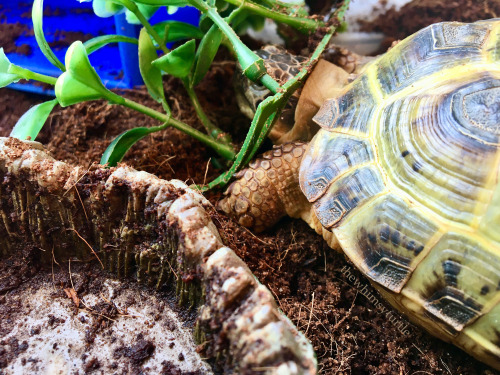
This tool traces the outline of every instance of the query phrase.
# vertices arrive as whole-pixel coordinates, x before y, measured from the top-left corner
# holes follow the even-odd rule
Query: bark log
[[[35,261],[50,265],[54,258],[59,262],[73,258],[97,262],[118,277],[134,277],[140,282],[157,287],[166,285],[176,291],[179,304],[185,307],[198,310],[198,320],[193,333],[198,341],[206,344],[206,354],[217,358],[225,373],[252,374],[315,374],[316,360],[310,343],[279,310],[269,290],[259,283],[241,259],[230,249],[225,247],[206,209],[208,200],[179,181],[165,181],[145,172],[141,172],[125,166],[108,169],[96,165],[88,169],[54,160],[37,142],[24,142],[11,138],[0,138],[0,257],[23,256],[28,249],[35,252]]]

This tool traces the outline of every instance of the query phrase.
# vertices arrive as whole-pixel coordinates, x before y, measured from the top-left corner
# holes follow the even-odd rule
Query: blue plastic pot
[[[109,34],[116,34],[137,37],[140,29],[138,25],[131,25],[126,22],[124,14],[108,18],[98,18],[92,11],[91,2],[80,3],[75,0],[46,0],[44,5],[47,13],[43,20],[43,27],[46,38],[49,43],[59,40],[68,32],[80,32],[94,36]],[[107,45],[90,55],[90,61],[97,71],[107,88],[131,88],[142,83],[138,65],[138,57],[137,46],[125,43]],[[6,55],[12,63],[36,72],[57,77],[61,72],[48,61],[39,49],[34,36],[22,35],[15,42],[17,46],[28,44],[31,48],[31,53],[27,55],[12,53]],[[0,0],[2,11],[6,17],[6,22],[11,23],[19,22],[32,28],[31,13],[31,5],[25,1],[14,1]],[[197,9],[190,7],[179,8],[174,14],[168,14],[166,7],[161,7],[152,18],[151,23],[167,20],[177,20],[198,26],[199,18],[199,13]],[[9,85],[10,88],[41,94],[54,95],[54,91],[50,87],[34,82],[24,81]],[[68,46],[61,48],[52,48],[57,56],[62,62]]]

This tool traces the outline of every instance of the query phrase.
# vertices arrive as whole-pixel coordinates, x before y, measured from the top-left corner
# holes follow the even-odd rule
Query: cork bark
[[[178,180],[166,181],[145,172],[140,172],[126,166],[106,169],[96,165],[88,169],[54,160],[37,142],[24,142],[10,138],[0,138],[0,257],[22,256],[26,249],[36,250],[36,261],[50,265],[54,258],[59,262],[72,258],[87,261],[96,261],[116,277],[135,277],[137,281],[157,287],[166,285],[176,291],[180,306],[198,311],[198,320],[193,334],[199,343],[203,341],[207,356],[216,358],[219,366],[227,373],[250,374],[316,374],[316,359],[310,343],[279,310],[270,291],[259,283],[241,259],[230,249],[225,247],[205,208],[209,203],[205,198]]]

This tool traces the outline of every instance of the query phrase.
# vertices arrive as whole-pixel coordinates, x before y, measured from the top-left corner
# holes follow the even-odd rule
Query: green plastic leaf
[[[12,65],[5,54],[3,48],[0,48],[0,88],[6,86],[10,84],[18,81],[24,77],[22,77],[16,74],[12,74],[8,73],[9,67]]]
[[[138,39],[120,35],[102,35],[104,36],[99,36],[86,41],[87,42],[83,43],[87,51],[88,55],[105,46],[108,44],[113,43],[124,42],[138,45]]]
[[[91,65],[85,48],[81,41],[76,41],[70,45],[66,53],[65,60],[67,71],[62,74],[57,80],[55,87],[55,93],[60,105],[64,107],[84,101],[105,98],[115,97],[115,94],[105,88],[95,70]]]
[[[139,127],[137,128],[131,129],[121,134],[111,142],[101,157],[100,164],[104,165],[107,164],[110,166],[116,166],[117,163],[121,161],[128,150],[138,141],[149,134],[160,129],[154,128]]]
[[[55,88],[55,93],[62,107],[64,107],[75,104],[80,102],[100,99],[104,98],[99,91],[93,89],[71,75],[63,75],[58,78]]]
[[[93,4],[92,4],[94,12],[98,17],[105,18],[113,16],[123,11],[125,6],[117,4],[110,0],[93,0]]]
[[[26,112],[23,115],[18,121],[9,135],[22,140],[30,139],[35,140],[54,107],[58,102],[57,98],[49,101],[36,105],[31,108]]]
[[[208,31],[212,26],[214,23],[206,14],[202,13],[200,17],[199,25],[198,26],[202,32],[208,32]]]
[[[196,44],[194,40],[191,40],[171,51],[167,54],[154,61],[153,60],[153,65],[165,72],[179,78],[184,78],[188,76],[194,63]]]
[[[43,31],[43,0],[34,0],[32,9],[32,13],[33,29],[37,43],[40,49],[47,59],[51,63],[62,71],[65,72],[65,67],[62,63],[56,56],[50,47],[45,38]]]
[[[149,20],[160,7],[161,6],[153,6],[149,5],[139,4],[137,6],[139,11],[143,14],[146,19]],[[135,14],[128,10],[126,10],[126,19],[128,23],[133,24],[141,24],[140,20],[137,18]]]
[[[159,58],[150,36],[145,28],[143,28],[140,33],[139,40],[139,66],[142,77],[151,96],[159,102],[165,102],[163,83],[161,71],[151,63],[155,60]]]
[[[256,31],[262,30],[265,24],[265,18],[258,15],[253,14],[247,11],[242,11],[233,19],[232,26],[234,30],[237,34],[243,34],[249,27]]]
[[[221,43],[223,35],[220,29],[214,24],[210,29],[205,35],[201,41],[196,54],[195,58],[196,64],[194,73],[192,79],[191,86],[198,84],[207,73],[211,65]]]
[[[165,39],[165,27],[168,26],[168,33],[167,38],[164,42],[172,42],[184,39],[201,39],[204,35],[202,31],[197,27],[187,23],[176,21],[164,21],[154,25],[153,28],[158,34],[162,39]]]

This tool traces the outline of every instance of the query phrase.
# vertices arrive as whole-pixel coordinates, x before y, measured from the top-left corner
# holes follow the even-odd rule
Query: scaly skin
[[[295,142],[276,146],[251,163],[248,168],[241,171],[235,176],[237,180],[230,185],[226,192],[226,197],[219,202],[218,208],[230,216],[243,226],[252,228],[257,232],[269,228],[286,215],[296,218],[303,218],[310,215],[311,206],[300,189],[298,181],[298,171],[302,157],[307,147],[307,143]]]

